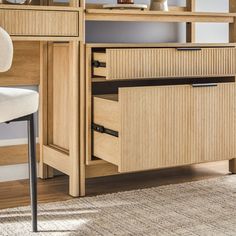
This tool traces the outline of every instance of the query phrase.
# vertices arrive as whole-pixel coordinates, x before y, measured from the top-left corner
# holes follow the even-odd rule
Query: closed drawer
[[[7,6],[6,9],[0,9],[0,26],[6,30],[11,36],[37,36],[54,37],[58,36],[69,37],[79,37],[79,11],[62,10],[59,8],[61,10],[52,10],[57,8],[53,7],[48,7],[48,11],[44,8],[36,7],[27,7],[30,9],[25,9],[21,8],[17,9],[7,9]]]
[[[102,76],[109,80],[139,79],[148,78],[160,78],[183,77],[198,77],[231,76],[236,74],[236,49],[233,47],[226,47],[222,48],[134,48],[106,49],[105,52],[94,52],[93,57],[93,76]]]
[[[107,95],[95,96],[93,99],[94,110],[93,115],[94,128],[101,131],[93,131],[93,155],[104,160],[117,165],[120,172],[127,172],[177,166],[210,161],[223,160],[231,159],[235,157],[235,148],[236,144],[235,131],[235,83],[221,83],[223,84],[198,86],[187,85],[171,86],[147,87],[119,88],[119,95]]]

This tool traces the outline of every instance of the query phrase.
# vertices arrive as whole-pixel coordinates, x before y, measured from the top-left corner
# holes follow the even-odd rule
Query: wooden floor
[[[192,166],[147,172],[122,175],[90,179],[86,181],[87,196],[91,196],[108,193],[135,189],[140,188],[154,187],[162,185],[174,184],[179,183],[200,180],[200,179],[213,178],[229,174],[228,169],[228,161],[220,162],[196,165]],[[28,205],[29,203],[28,181],[24,180],[16,181],[0,183],[0,209]],[[68,177],[63,176],[62,176],[47,180],[39,180],[38,184],[39,202],[46,202],[61,201],[71,199],[68,195]]]

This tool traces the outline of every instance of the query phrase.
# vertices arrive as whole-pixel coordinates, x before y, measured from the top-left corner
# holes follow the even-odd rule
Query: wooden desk
[[[79,152],[78,148],[79,126],[79,56],[81,44],[83,37],[82,8],[79,7],[79,1],[72,0],[70,6],[48,6],[6,5],[0,4],[0,26],[9,32],[14,42],[14,60],[11,70],[0,75],[0,86],[25,86],[30,85],[39,86],[40,98],[39,125],[40,153],[40,169],[39,174],[41,178],[47,178],[52,176],[52,169],[48,165],[62,171],[70,176],[70,194],[74,196],[79,196],[79,178],[78,171],[71,171],[75,168],[79,169]],[[10,153],[14,152],[12,159],[8,164],[14,164],[26,162],[26,145],[20,145],[0,148],[0,155],[6,153]]]

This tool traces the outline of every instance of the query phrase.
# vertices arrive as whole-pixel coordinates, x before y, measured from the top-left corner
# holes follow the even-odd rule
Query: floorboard
[[[139,189],[164,185],[180,183],[210,178],[213,178],[229,174],[228,169],[228,161],[221,162],[217,162],[197,165],[161,170],[113,176],[88,179],[86,182],[87,196],[94,196],[94,195],[110,193],[135,189]],[[0,209],[28,205],[29,203],[29,197],[28,180],[21,180],[19,181],[4,182],[0,183]],[[61,201],[72,199],[68,194],[68,184],[69,180],[67,176],[59,176],[52,179],[38,181],[38,190],[39,202],[44,203],[48,202]]]

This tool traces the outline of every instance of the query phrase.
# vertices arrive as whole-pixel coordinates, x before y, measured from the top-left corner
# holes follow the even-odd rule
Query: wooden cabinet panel
[[[94,64],[93,76],[103,76],[108,80],[142,79],[147,78],[160,78],[183,77],[203,77],[232,76],[236,74],[236,50],[234,47],[202,48],[190,48],[119,48],[105,49],[105,52],[97,52],[93,54]]]
[[[48,134],[49,136],[48,141],[50,145],[54,145],[58,148],[64,149],[65,151],[69,151],[69,121],[70,123],[69,114],[69,44],[65,43],[51,43],[49,47],[49,68],[48,91],[48,127],[49,131]]]
[[[191,156],[192,162],[199,162],[216,161],[224,159],[230,159],[235,158],[236,138],[236,128],[235,124],[236,112],[236,90],[234,83],[218,84],[218,86],[206,87],[196,87],[192,89],[192,102],[191,107],[192,111],[191,120]]]
[[[191,86],[164,86],[162,87],[128,88],[120,89],[121,123],[120,138],[121,146],[121,161],[119,170],[123,172],[143,170],[173,166],[177,166],[183,164],[187,164],[190,153],[189,141],[190,135],[190,106]]]

